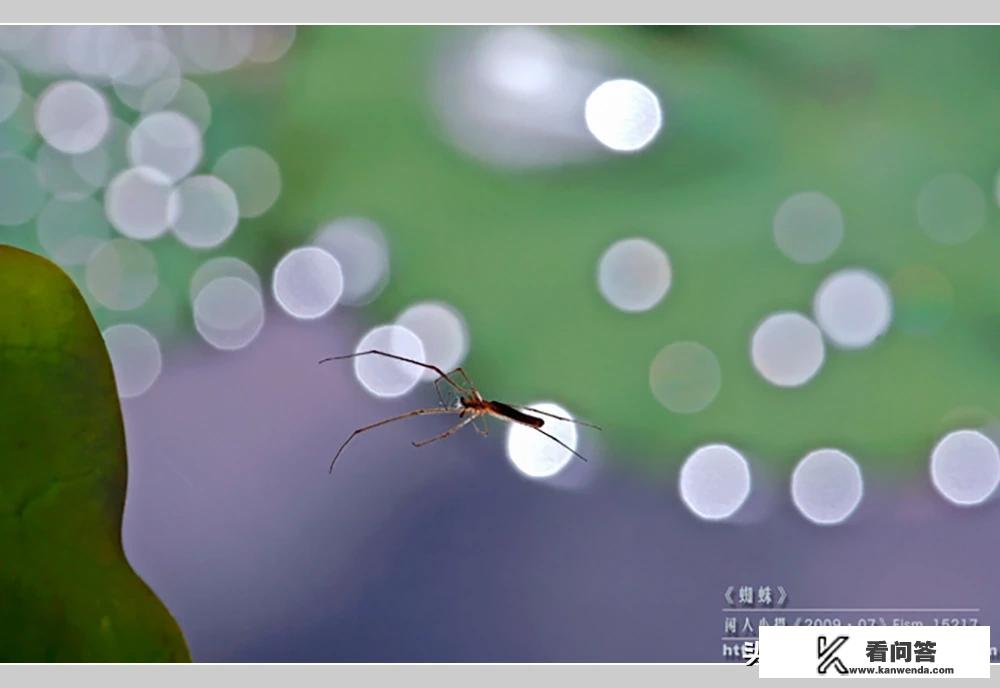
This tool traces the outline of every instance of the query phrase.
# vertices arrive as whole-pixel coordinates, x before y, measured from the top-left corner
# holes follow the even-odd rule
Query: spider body
[[[483,412],[531,427],[536,428],[541,428],[544,424],[544,420],[540,418],[525,413],[505,403],[497,401],[482,401],[481,404],[485,410]]]
[[[376,355],[419,366],[438,374],[434,383],[441,405],[437,407],[419,409],[370,424],[357,429],[341,445],[330,464],[330,471],[345,448],[357,435],[398,420],[422,415],[441,414],[458,414],[459,422],[447,430],[429,439],[412,443],[416,448],[446,438],[477,419],[490,416],[532,428],[557,443],[585,462],[585,457],[556,437],[543,429],[545,422],[539,415],[547,416],[564,421],[600,429],[595,425],[528,407],[519,408],[503,402],[487,400],[480,394],[462,367],[448,373],[431,364],[376,350],[370,350],[347,355],[325,358],[320,363],[369,355]],[[457,399],[450,405],[446,403],[441,388],[442,383],[448,385],[457,395]],[[487,435],[485,428],[479,434]],[[460,377],[464,384],[457,382]]]

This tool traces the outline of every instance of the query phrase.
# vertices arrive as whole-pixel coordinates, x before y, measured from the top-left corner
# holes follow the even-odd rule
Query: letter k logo
[[[837,636],[833,641],[828,642],[826,636],[819,636],[817,640],[817,650],[819,661],[817,669],[819,674],[826,674],[831,665],[841,674],[849,673],[840,658],[836,656],[837,651],[847,642],[849,636]]]

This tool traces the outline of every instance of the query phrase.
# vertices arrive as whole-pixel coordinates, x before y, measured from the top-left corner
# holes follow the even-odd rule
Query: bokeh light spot
[[[357,379],[366,390],[378,397],[399,397],[410,391],[420,380],[424,369],[419,366],[378,355],[366,355],[354,358],[354,369]],[[375,327],[363,336],[354,352],[375,350],[423,362],[427,361],[423,344],[418,336],[403,326],[394,324]]]
[[[152,334],[142,327],[132,324],[118,324],[103,330],[103,336],[113,367],[118,394],[124,398],[132,398],[145,394],[158,378],[162,369],[162,355],[158,341]]]
[[[755,368],[769,382],[778,386],[787,387],[799,386],[809,381],[819,370],[825,358],[825,349],[820,329],[810,320],[801,314],[793,312],[780,312],[767,317],[756,328],[751,340],[751,357]]]
[[[630,238],[615,242],[599,259],[597,278],[599,290],[609,303],[620,310],[628,312],[641,312],[655,307],[669,290],[672,280],[672,270],[667,254],[657,245],[645,238]]]
[[[221,180],[211,175],[200,175],[184,179],[171,193],[168,206],[168,215],[172,221],[171,226],[174,233],[184,244],[196,248],[210,248],[222,244],[236,229],[239,216],[239,209],[235,193]]]
[[[36,103],[36,127],[41,136],[54,148],[65,153],[76,154],[87,152],[99,144],[107,132],[111,121],[110,108],[104,96],[87,84],[77,81],[63,81],[50,85],[39,97]]]
[[[604,57],[598,48],[580,40],[572,40],[557,31],[530,26],[503,26],[468,33],[468,38],[453,41],[449,50],[437,60],[432,89],[439,116],[452,143],[479,160],[495,166],[518,169],[560,165],[596,158],[603,150],[587,129],[583,114],[587,97],[602,80]]]
[[[722,444],[713,444],[698,448],[687,459],[681,468],[679,486],[681,497],[687,507],[698,517],[708,520],[720,520],[729,518],[743,505],[749,495],[751,487],[751,477],[748,461],[732,447]]]
[[[819,525],[832,525],[842,523],[853,513],[863,497],[863,481],[861,471],[855,460],[843,452],[835,449],[820,449],[809,454],[800,461],[794,470],[791,481],[791,493],[794,504],[807,519]]]
[[[220,350],[231,351],[241,349],[249,345],[261,331],[265,319],[264,304],[259,288],[241,277],[231,276],[222,276],[211,279],[195,295],[193,303],[194,320],[197,331],[210,345]]]
[[[522,94],[526,96],[541,94],[555,85],[564,55],[559,42],[547,32],[535,27],[520,26],[494,30],[484,33],[475,52],[475,62],[481,74],[497,88],[513,94]]]
[[[571,452],[533,428],[511,422],[508,428],[506,447],[509,460],[520,473],[530,478],[539,479],[552,477],[564,469],[571,460],[577,460]],[[544,421],[544,430],[575,450],[577,449],[578,432],[575,424],[546,416],[540,416]],[[575,417],[561,406],[550,401],[540,401],[528,405],[543,412],[570,418]]]
[[[268,210],[278,199],[281,189],[281,177],[278,165],[270,155],[261,149],[253,147],[242,147],[229,150],[219,158],[213,170],[214,174],[228,184],[233,190],[239,203],[240,217],[258,217]]]
[[[711,350],[699,343],[690,341],[674,342],[661,349],[653,359],[649,373],[649,382],[653,395],[668,410],[678,413],[693,413],[703,410],[716,398],[721,386],[721,370],[718,360]]]
[[[202,139],[200,130],[189,118],[177,112],[168,111],[151,114],[138,121],[131,133],[128,142],[128,156],[132,165],[137,166],[150,167],[160,171],[172,182],[176,182],[191,173],[202,159]]]
[[[825,279],[817,290],[814,300],[814,312],[818,325],[834,344],[844,348],[862,348],[871,344],[888,329],[892,318],[892,298],[888,288],[878,276],[866,270],[848,269],[836,272]]]
[[[930,180],[920,189],[916,204],[917,219],[926,234],[934,241],[944,244],[957,244],[967,241],[979,231],[986,222],[986,195],[972,179],[958,173],[951,173],[938,176]]]
[[[172,190],[170,180],[159,170],[147,167],[138,167],[126,170],[117,175],[109,184],[105,194],[105,209],[108,219],[116,229],[124,235],[134,239],[147,240],[163,235],[173,220],[170,201]]]
[[[122,51],[114,63],[112,76],[113,88],[119,100],[133,110],[141,111],[151,89],[158,89],[162,97],[165,85],[176,94],[181,82],[181,70],[175,54],[157,36],[147,40],[131,41],[126,50]]]
[[[433,301],[414,304],[401,313],[395,322],[410,330],[420,338],[424,348],[427,363],[436,365],[446,372],[450,372],[460,365],[468,352],[469,338],[467,326],[464,319],[456,309],[447,304]],[[437,377],[435,373],[425,370],[421,376],[426,380],[431,380]]]
[[[344,278],[340,263],[329,252],[317,247],[303,247],[292,250],[281,259],[274,270],[273,281],[273,294],[280,306],[291,316],[302,319],[316,319],[328,313],[338,302],[344,290]]]
[[[186,59],[197,69],[208,72],[219,72],[234,68],[248,58],[254,47],[254,27],[242,25],[189,25],[181,28],[180,47]]]
[[[208,128],[212,119],[212,110],[210,101],[204,90],[195,83],[188,80],[180,80],[179,83],[172,79],[167,79],[158,82],[149,87],[143,95],[141,106],[142,112],[151,112],[159,110],[167,110],[177,112],[189,118],[204,133]]]
[[[269,63],[274,62],[284,56],[291,47],[295,39],[296,33],[296,27],[292,25],[263,25],[254,28],[252,47],[248,56],[249,61],[260,63]]]
[[[957,505],[970,506],[983,503],[994,493],[1000,480],[1000,453],[995,443],[984,434],[974,430],[958,430],[945,436],[932,451],[930,469],[932,482],[937,491],[950,502]]]
[[[252,266],[240,259],[229,256],[220,256],[205,261],[193,274],[190,282],[189,291],[190,298],[193,303],[199,292],[210,282],[219,277],[237,277],[242,279],[253,286],[258,292],[262,292],[262,283],[259,276]]]
[[[828,258],[840,245],[844,232],[844,222],[840,208],[834,201],[822,193],[809,191],[795,194],[786,199],[778,208],[773,219],[773,233],[776,244],[783,254],[797,263],[807,264],[818,263]]]
[[[390,268],[388,246],[381,228],[374,221],[359,217],[346,217],[332,221],[321,228],[313,238],[313,243],[336,257],[342,268],[344,277],[343,303],[354,306],[365,305],[375,299],[388,282]]]
[[[127,239],[113,239],[104,243],[91,254],[86,265],[86,284],[92,295],[104,306],[113,310],[123,311],[137,308],[147,301],[158,285],[158,277],[156,261],[152,252],[137,242]]]
[[[659,101],[651,90],[639,82],[628,79],[613,79],[601,84],[590,93],[585,104],[585,118],[588,129],[599,142],[611,150],[622,152],[635,152],[645,147],[657,136],[662,124],[662,115]]]

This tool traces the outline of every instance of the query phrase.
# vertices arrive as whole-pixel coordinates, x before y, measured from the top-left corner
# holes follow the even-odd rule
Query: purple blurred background
[[[595,457],[580,478],[560,487],[523,478],[508,464],[500,431],[485,440],[470,430],[419,451],[408,444],[435,432],[434,419],[415,419],[357,439],[331,476],[326,473],[332,450],[357,426],[432,401],[427,384],[393,402],[373,400],[355,382],[350,365],[317,367],[319,357],[351,350],[364,325],[341,311],[319,322],[302,324],[273,311],[260,337],[245,350],[225,354],[198,343],[164,353],[169,371],[146,395],[123,401],[130,455],[130,476],[123,537],[129,559],[176,616],[198,661],[722,661],[724,590],[742,584],[784,586],[790,607],[980,608],[979,623],[990,623],[1000,608],[995,572],[1000,556],[991,541],[1000,521],[997,503],[966,510],[947,504],[923,481],[892,489],[869,477],[861,506],[850,522],[830,529],[813,525],[797,514],[787,494],[787,478],[754,467],[755,490],[736,523],[707,523],[692,516],[679,499],[674,468],[656,478],[599,465],[602,449],[584,439],[582,447]],[[909,614],[923,620],[955,614]]]

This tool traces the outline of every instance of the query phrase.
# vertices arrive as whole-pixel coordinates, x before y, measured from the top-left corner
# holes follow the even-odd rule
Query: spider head
[[[468,396],[461,396],[458,403],[461,408],[472,410],[479,409],[482,405],[482,400],[473,394]]]

